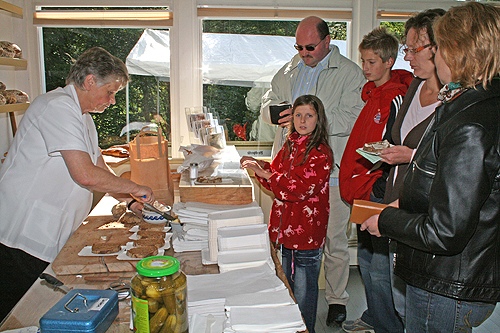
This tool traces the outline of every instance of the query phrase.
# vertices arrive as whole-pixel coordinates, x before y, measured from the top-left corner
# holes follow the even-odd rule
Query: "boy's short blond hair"
[[[360,52],[363,50],[371,50],[380,57],[385,64],[391,57],[395,61],[397,58],[399,47],[399,43],[397,38],[384,27],[378,27],[373,30],[369,33],[363,37],[363,39],[358,48]]]

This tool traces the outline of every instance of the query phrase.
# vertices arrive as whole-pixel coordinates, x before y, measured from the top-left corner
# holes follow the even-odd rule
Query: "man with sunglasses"
[[[302,20],[297,27],[295,48],[299,52],[276,73],[271,82],[271,89],[263,96],[261,112],[264,121],[272,125],[269,106],[284,103],[292,103],[299,96],[309,94],[319,97],[323,102],[328,120],[329,142],[334,154],[335,167],[330,177],[330,214],[326,241],[324,249],[324,262],[326,285],[325,295],[329,306],[327,326],[339,327],[346,317],[346,306],[349,296],[346,291],[349,274],[349,259],[347,233],[350,211],[349,206],[340,197],[338,183],[338,167],[351,130],[364,105],[361,96],[362,87],[367,82],[362,71],[355,63],[340,54],[338,47],[330,44],[330,35],[327,23],[319,17],[311,16]],[[291,108],[280,112],[279,125],[273,145],[273,158],[285,142],[287,128],[291,120]]]

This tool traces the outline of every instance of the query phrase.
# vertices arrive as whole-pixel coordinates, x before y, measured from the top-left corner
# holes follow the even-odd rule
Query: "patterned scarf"
[[[437,98],[444,103],[450,102],[452,100],[457,97],[462,93],[468,89],[462,87],[459,83],[450,82],[441,88],[440,92],[438,94]]]

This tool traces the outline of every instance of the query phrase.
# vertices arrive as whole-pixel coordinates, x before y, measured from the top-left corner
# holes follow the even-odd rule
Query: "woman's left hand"
[[[361,225],[360,230],[362,231],[366,230],[372,235],[379,237],[381,237],[378,226],[378,220],[380,215],[374,215],[369,218]]]

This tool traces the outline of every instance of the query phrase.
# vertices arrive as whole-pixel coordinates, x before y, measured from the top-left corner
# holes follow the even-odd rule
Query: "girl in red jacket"
[[[266,189],[272,190],[275,196],[270,218],[269,234],[272,241],[282,245],[282,265],[305,321],[308,331],[314,333],[318,294],[318,278],[327,228],[329,213],[329,180],[333,158],[327,135],[327,121],[323,105],[320,99],[312,95],[304,95],[297,98],[292,108],[292,115],[286,143],[271,163],[246,156],[241,158],[241,166],[253,170],[257,178]]]

